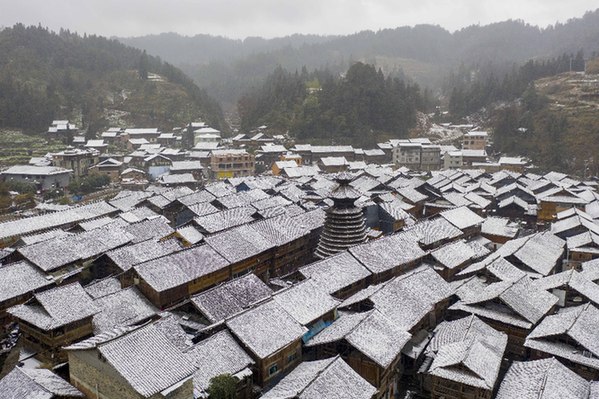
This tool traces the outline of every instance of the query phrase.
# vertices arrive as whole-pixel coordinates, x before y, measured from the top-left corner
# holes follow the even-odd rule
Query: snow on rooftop
[[[255,307],[230,319],[226,323],[227,327],[259,358],[263,359],[284,348],[301,338],[308,330],[300,324],[279,305],[275,302],[271,300]]]

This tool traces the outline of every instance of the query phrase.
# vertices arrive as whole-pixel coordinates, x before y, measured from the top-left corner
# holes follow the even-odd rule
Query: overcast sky
[[[238,38],[250,36],[275,37],[295,33],[346,34],[368,29],[374,30],[427,23],[440,25],[452,31],[473,24],[484,24],[511,19],[521,19],[532,24],[544,27],[557,21],[564,22],[570,18],[582,16],[585,11],[599,8],[598,0],[293,0],[53,0],[0,0],[0,27],[7,27],[19,22],[26,24],[41,24],[55,30],[63,27],[81,33],[92,33],[108,36],[136,36],[153,33],[175,32],[189,36],[202,33]]]

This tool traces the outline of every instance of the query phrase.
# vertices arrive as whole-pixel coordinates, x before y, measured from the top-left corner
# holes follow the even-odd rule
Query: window
[[[292,363],[296,360],[298,356],[297,357],[297,352],[295,352],[287,356],[287,362],[288,364]]]
[[[279,369],[278,370],[278,365],[275,363],[270,366],[268,370],[269,376],[271,376],[277,373],[278,373]]]

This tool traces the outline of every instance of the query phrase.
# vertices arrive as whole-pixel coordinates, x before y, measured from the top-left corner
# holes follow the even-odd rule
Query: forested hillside
[[[204,35],[189,38],[173,34],[119,40],[143,49],[178,65],[212,95],[229,105],[234,105],[241,94],[253,86],[258,85],[279,65],[290,71],[300,70],[304,65],[309,70],[326,68],[333,73],[344,73],[356,60],[382,67],[385,74],[406,75],[421,85],[441,89],[450,70],[457,71],[461,64],[470,72],[477,71],[481,66],[488,67],[491,63],[496,74],[500,76],[511,70],[513,63],[522,64],[531,59],[551,58],[581,50],[588,56],[599,51],[599,9],[576,19],[542,29],[519,21],[507,21],[484,26],[474,25],[452,33],[438,26],[424,25],[381,30],[376,32],[364,31],[352,35],[320,37],[296,35],[289,37],[269,40],[250,38],[242,41]]]
[[[18,24],[0,31],[0,127],[19,128],[34,132],[44,131],[53,119],[70,119],[83,126],[92,135],[114,122],[171,128],[201,117],[214,126],[225,128],[222,112],[217,102],[213,100],[179,69],[139,50],[105,38],[96,36],[82,36],[62,30],[58,34],[41,27],[28,27]]]
[[[332,75],[326,71],[317,71],[309,74],[304,68],[301,73],[287,71],[279,66],[267,79],[263,86],[245,94],[239,102],[242,131],[265,124],[276,131],[287,131],[299,140],[332,144],[352,144],[362,146],[372,146],[380,139],[407,137],[408,132],[416,123],[416,112],[432,108],[429,92],[422,93],[416,84],[408,84],[397,78],[387,77],[373,66],[361,63],[354,63],[343,77]]]
[[[528,156],[543,170],[555,169],[586,177],[599,174],[599,128],[599,67],[594,74],[583,75],[573,72],[569,72],[536,80],[532,82],[519,99],[496,106],[487,111],[493,136],[495,150],[507,154]]]

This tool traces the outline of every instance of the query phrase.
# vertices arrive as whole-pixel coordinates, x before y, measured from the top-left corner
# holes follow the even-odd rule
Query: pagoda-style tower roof
[[[350,186],[353,177],[347,173],[340,173],[336,178],[337,185],[331,192],[329,196],[335,204],[326,211],[325,223],[315,255],[322,259],[340,252],[352,246],[365,242],[366,238],[366,229],[363,211],[361,208],[355,206],[355,201],[360,197],[360,193]]]

